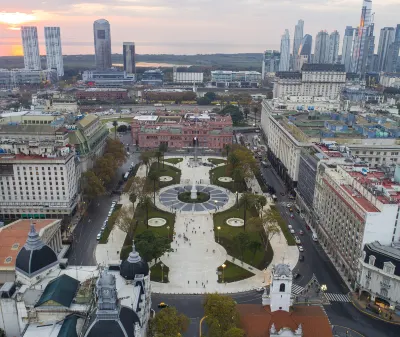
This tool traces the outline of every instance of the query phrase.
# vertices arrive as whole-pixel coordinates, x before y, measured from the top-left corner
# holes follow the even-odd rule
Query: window
[[[388,297],[388,290],[384,288],[381,288],[380,293],[383,297]]]
[[[375,256],[371,255],[369,257],[369,264],[373,265],[374,266],[376,258]]]
[[[384,265],[384,269],[383,267],[384,272],[390,274],[394,274],[394,272],[395,266],[390,262],[385,262]]]
[[[285,292],[285,284],[283,283],[280,284],[279,292]]]

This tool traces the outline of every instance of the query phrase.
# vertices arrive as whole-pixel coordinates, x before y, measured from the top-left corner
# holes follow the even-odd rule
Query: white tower
[[[281,53],[280,60],[279,71],[289,71],[290,67],[290,38],[289,31],[286,29],[284,34],[282,35],[281,40],[280,55]]]
[[[56,69],[59,77],[64,76],[64,69],[62,51],[61,41],[60,28],[58,27],[45,27],[44,30],[45,35],[46,55],[47,65],[47,69]]]
[[[34,70],[41,70],[41,63],[39,51],[39,46],[38,39],[37,28],[32,26],[21,26],[21,33],[23,49],[24,57],[24,63],[25,69]]]
[[[271,312],[281,310],[289,312],[289,309],[292,304],[291,292],[292,288],[292,272],[288,264],[279,264],[273,267],[271,276],[272,280],[270,287],[270,302]]]

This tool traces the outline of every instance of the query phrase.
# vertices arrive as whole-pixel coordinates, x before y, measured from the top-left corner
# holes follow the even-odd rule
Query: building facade
[[[175,149],[191,149],[193,146],[193,140],[197,138],[198,146],[202,150],[207,149],[222,150],[226,144],[231,144],[233,135],[232,126],[232,120],[230,116],[221,116],[214,114],[203,114],[197,115],[189,113],[182,117],[178,116],[136,116],[133,120],[131,127],[132,138],[138,147],[151,149],[158,148],[161,144],[165,144],[168,148]]]
[[[329,39],[329,51],[328,62],[326,63],[334,64],[338,62],[338,56],[339,48],[340,36],[339,32],[335,30],[335,31],[330,34]]]
[[[389,49],[394,42],[395,40],[395,29],[392,27],[385,27],[381,29],[378,47],[378,63],[376,71],[380,72],[381,71],[385,71],[387,68],[388,63]]]
[[[154,69],[156,70],[149,70],[145,71],[142,75],[141,83],[145,85],[158,86],[162,86],[164,78],[164,76],[163,72],[159,69]]]
[[[263,55],[262,68],[262,79],[264,80],[269,73],[275,74],[279,70],[280,58],[280,52],[276,50],[266,50]]]
[[[306,34],[303,38],[299,47],[299,50],[297,54],[293,55],[294,65],[293,71],[299,71],[301,70],[304,63],[311,63],[312,38],[312,36],[308,34]]]
[[[359,296],[368,299],[381,307],[394,309],[398,312],[400,308],[400,248],[397,246],[388,246],[382,245],[377,241],[365,245],[361,256],[358,261],[358,266],[357,285]]]
[[[128,74],[132,74],[132,75],[136,74],[136,64],[135,47],[135,43],[133,42],[123,42],[123,51],[124,71]]]
[[[379,78],[379,82],[383,87],[387,87],[400,88],[400,74],[398,73],[383,73]]]
[[[345,65],[345,68],[346,72],[350,72],[351,70],[352,51],[355,32],[357,30],[351,26],[346,26],[345,32],[343,40],[342,52],[342,56],[341,63]]]
[[[80,90],[76,91],[75,96],[76,94],[76,99],[91,100],[95,99],[100,100],[121,100],[126,99],[128,98],[128,94],[126,89],[116,88],[89,88],[85,90]]]
[[[360,75],[364,76],[366,72],[370,71],[372,66],[372,57],[374,53],[374,26],[372,18],[372,0],[363,0],[362,8],[361,13],[360,23],[356,32],[353,45],[352,56],[352,64],[351,71]]]
[[[64,76],[64,70],[62,50],[61,40],[60,27],[45,27],[44,29],[45,37],[46,53],[47,69],[57,69],[57,75],[60,77]]]
[[[294,37],[293,42],[293,53],[292,51],[293,59],[292,70],[297,70],[299,69],[295,69],[295,65],[296,59],[295,61],[295,56],[299,54],[299,50],[303,39],[304,21],[303,20],[299,20],[295,27]]]
[[[110,25],[108,21],[104,19],[95,20],[93,25],[94,35],[95,60],[96,70],[106,70],[112,68],[111,53],[111,40]]]
[[[173,67],[173,83],[189,83],[187,84],[203,83],[204,79],[204,75],[203,73],[191,72],[179,72],[177,71],[177,67]]]
[[[38,40],[37,27],[29,26],[21,26],[21,32],[22,42],[24,57],[24,63],[25,69],[30,70],[41,70],[41,63],[39,49],[39,44]]]
[[[290,35],[288,30],[286,29],[284,34],[283,34],[281,38],[280,53],[280,60],[279,71],[289,71],[290,69]]]
[[[396,27],[395,36],[394,42],[389,46],[387,63],[385,71],[388,72],[398,72],[399,66],[400,66],[399,62],[400,58],[399,59],[400,47],[400,25],[399,23]]]
[[[314,56],[313,63],[318,64],[330,63],[329,62],[330,41],[329,34],[325,31],[319,31],[316,37],[315,44]]]
[[[377,169],[371,169],[363,165],[329,165],[321,164],[318,169],[315,193],[314,208],[318,216],[316,232],[319,240],[331,258],[338,271],[354,286],[356,281],[359,261],[364,245],[377,240],[384,245],[400,242],[400,230],[398,224],[400,192],[396,192],[399,188],[399,184],[395,181],[391,181],[388,173]]]
[[[41,70],[19,69],[0,69],[0,89],[13,89],[23,85],[27,85],[38,86],[43,83],[57,83],[58,79],[57,70],[53,69]]]
[[[258,87],[259,83],[261,82],[262,76],[261,72],[251,71],[230,71],[216,70],[211,72],[211,85],[219,87]]]
[[[125,72],[112,69],[109,70],[87,70],[82,73],[82,79],[88,86],[102,87],[111,88],[109,87],[117,88],[125,86],[130,86],[134,85],[135,81],[135,76],[127,76],[129,75]]]

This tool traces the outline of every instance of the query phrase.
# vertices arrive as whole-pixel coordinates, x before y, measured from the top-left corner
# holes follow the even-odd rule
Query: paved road
[[[113,200],[118,201],[119,197],[106,195],[97,198],[92,201],[87,211],[87,215],[82,219],[76,227],[73,233],[73,243],[69,255],[69,265],[96,265],[95,254],[95,250],[97,245],[97,241],[96,237],[99,232],[102,225],[106,218]],[[133,161],[135,165],[138,161],[138,154],[132,154],[128,160],[118,169],[116,176],[114,180],[116,184],[123,174],[127,171]],[[124,134],[121,138],[124,144],[131,144],[130,134]]]

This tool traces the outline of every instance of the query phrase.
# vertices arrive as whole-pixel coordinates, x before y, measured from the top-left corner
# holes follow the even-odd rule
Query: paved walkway
[[[270,267],[262,271],[229,256],[224,248],[215,241],[213,218],[214,211],[199,212],[176,212],[175,236],[171,246],[175,252],[164,254],[160,259],[169,269],[169,283],[152,282],[152,291],[156,293],[185,294],[198,294],[208,292],[233,293],[247,291],[260,287],[270,280]],[[105,265],[110,262],[119,260],[119,252],[127,235],[115,225],[106,244],[98,244],[96,251],[96,260],[98,264]],[[297,262],[299,253],[297,247],[289,247],[282,233],[272,238],[271,245],[274,251],[274,256],[271,265],[284,262],[290,264],[293,268]],[[217,268],[227,260],[254,273],[254,276],[247,279],[235,282],[222,284],[218,282]],[[190,167],[190,157],[184,157],[184,161],[172,166],[182,169],[181,184],[190,184],[193,180],[209,185],[209,166]],[[226,205],[217,211],[220,212],[233,206],[236,202],[236,196],[227,190],[229,199]],[[263,194],[255,178],[248,181],[253,191]],[[132,206],[128,194],[122,194],[120,202],[125,207]],[[161,204],[158,197],[162,190],[157,194],[156,206],[164,210],[171,211]],[[145,177],[145,167],[141,165],[136,176]],[[269,200],[266,209],[271,205]],[[201,157],[204,162],[207,157]],[[154,264],[153,260],[150,265]]]

